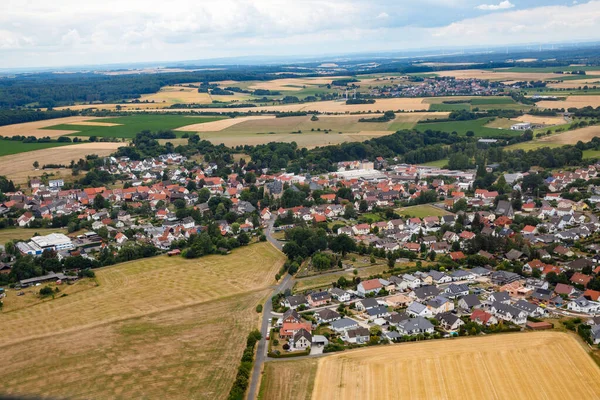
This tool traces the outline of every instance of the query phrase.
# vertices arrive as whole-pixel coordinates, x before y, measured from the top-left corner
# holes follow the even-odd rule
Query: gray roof
[[[295,342],[296,342],[302,337],[303,337],[310,343],[312,343],[312,336],[308,331],[303,328],[302,328],[294,335],[293,340]]]
[[[466,292],[468,293],[469,291],[469,287],[465,284],[450,284],[447,289],[447,292],[451,294],[458,294]]]
[[[379,306],[377,307],[371,308],[366,311],[366,313],[370,316],[374,316],[383,314],[388,313],[388,311],[387,307],[383,306]]]
[[[427,305],[432,307],[434,308],[438,308],[445,304],[449,302],[450,301],[446,298],[442,296],[437,296],[427,302]]]
[[[374,308],[379,306],[379,304],[377,300],[373,298],[368,298],[360,301],[360,302],[366,310],[367,309]]]
[[[477,306],[481,304],[481,303],[477,295],[473,294],[469,294],[461,298],[462,301],[464,301],[468,308],[472,308]]]
[[[321,319],[326,320],[331,320],[336,319],[340,317],[340,314],[335,311],[331,309],[324,309],[317,312],[316,313]]]
[[[439,289],[435,286],[431,285],[428,285],[417,288],[413,290],[415,294],[418,298],[432,297],[437,295],[440,293]]]
[[[412,318],[401,322],[399,325],[403,330],[408,332],[417,331],[423,331],[428,330],[434,328],[433,324],[425,318],[421,317],[415,317],[417,318]]]
[[[292,307],[294,307],[303,304],[307,304],[307,301],[305,296],[303,295],[296,295],[292,296],[288,296],[286,299]]]
[[[536,311],[537,307],[537,306],[524,300],[518,300],[513,306],[524,311],[530,314]]]
[[[493,292],[495,293],[490,294],[490,298],[493,295],[496,302],[508,301],[510,298],[509,294],[506,292]]]
[[[417,314],[419,314],[428,307],[418,302],[412,302],[407,309],[407,312],[411,312]]]
[[[459,318],[458,316],[450,312],[444,312],[446,313],[441,313],[435,316],[436,320],[443,322],[449,325],[453,325]]]
[[[337,330],[342,329],[348,329],[350,328],[358,325],[358,322],[354,320],[347,318],[343,318],[338,320],[331,323],[330,325],[332,328]]]
[[[357,337],[358,336],[369,337],[370,335],[370,333],[368,329],[363,327],[358,327],[358,328],[350,330],[347,333],[349,338]]]

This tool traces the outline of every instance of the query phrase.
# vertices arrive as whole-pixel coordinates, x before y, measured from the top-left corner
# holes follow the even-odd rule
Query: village
[[[365,253],[390,260],[390,273],[333,284],[313,291],[278,293],[267,333],[273,358],[287,352],[302,355],[334,351],[359,345],[528,329],[551,329],[553,324],[544,320],[562,317],[582,318],[592,324],[589,341],[600,344],[600,326],[593,317],[600,312],[600,258],[594,234],[600,225],[593,211],[600,198],[600,187],[585,184],[597,176],[598,164],[574,170],[554,172],[542,181],[546,193],[542,198],[521,196],[523,182],[540,171],[501,174],[502,190],[473,189],[476,172],[404,164],[382,159],[339,162],[337,172],[318,176],[241,170],[244,175],[213,176],[214,165],[184,168],[185,156],[168,154],[154,159],[140,161],[110,158],[101,169],[110,174],[125,174],[124,188],[65,189],[63,180],[32,180],[28,189],[6,194],[6,200],[0,206],[0,213],[20,227],[43,227],[57,218],[75,215],[81,226],[75,235],[52,233],[13,243],[19,254],[40,257],[50,250],[61,262],[73,256],[93,260],[105,249],[115,252],[144,243],[173,256],[181,256],[189,239],[215,225],[223,237],[265,236],[286,250],[286,233],[296,227],[325,228],[329,237],[346,236]],[[48,282],[72,281],[78,278],[65,269],[19,279],[16,289]],[[10,274],[15,258],[5,247],[0,274]],[[417,260],[417,265],[399,274],[393,273],[395,265]],[[251,202],[248,193],[262,191],[264,200]],[[284,208],[284,204],[299,193],[299,205]],[[334,262],[331,268],[316,273],[328,273],[337,268]],[[310,269],[314,259],[309,258],[303,263]],[[182,218],[180,210],[194,210]],[[431,199],[420,204],[425,195]],[[399,204],[417,204],[404,208]]]

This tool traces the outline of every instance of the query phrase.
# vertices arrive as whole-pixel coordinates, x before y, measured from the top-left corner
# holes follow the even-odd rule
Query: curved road
[[[287,273],[284,278],[274,287],[263,306],[263,316],[261,324],[261,333],[263,337],[258,343],[258,347],[255,359],[250,383],[247,394],[247,400],[253,400],[257,398],[258,394],[258,389],[261,379],[263,365],[266,359],[268,346],[265,338],[267,330],[269,327],[269,319],[272,315],[272,296],[289,288],[292,288],[294,284],[294,278]],[[272,218],[268,223],[267,228],[265,233],[268,241],[281,252],[284,245],[272,236],[275,218]]]

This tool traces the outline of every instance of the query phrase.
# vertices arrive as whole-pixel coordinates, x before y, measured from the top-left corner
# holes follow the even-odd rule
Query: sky
[[[600,40],[600,1],[518,0],[171,0],[164,1],[131,0],[0,0],[0,68],[50,67],[143,62],[162,62],[244,56],[294,56],[430,49],[589,41]]]

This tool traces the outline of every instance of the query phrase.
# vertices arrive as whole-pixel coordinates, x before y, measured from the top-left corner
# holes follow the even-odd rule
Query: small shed
[[[546,321],[536,322],[528,321],[526,324],[526,328],[532,330],[544,330],[553,329],[554,327],[552,323]]]

